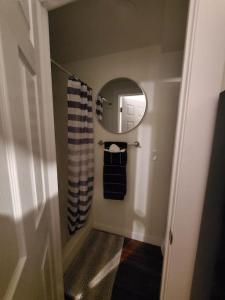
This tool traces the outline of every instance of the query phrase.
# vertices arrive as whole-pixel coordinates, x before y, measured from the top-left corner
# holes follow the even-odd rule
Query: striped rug
[[[64,277],[65,288],[66,294],[73,297],[67,299],[84,300],[111,300],[112,290],[116,274],[120,261],[124,239],[124,238],[116,235],[96,230],[92,230],[80,251],[69,268]]]

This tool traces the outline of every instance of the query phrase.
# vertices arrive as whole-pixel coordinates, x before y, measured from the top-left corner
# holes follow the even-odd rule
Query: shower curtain
[[[84,226],[88,216],[88,212],[92,203],[93,191],[94,167],[93,127],[92,102],[92,90],[84,83],[72,77],[69,77],[67,90],[68,108],[68,211],[67,215],[68,219],[68,225],[69,233],[72,234],[77,230]]]
[[[102,99],[101,95],[98,95],[96,103],[96,115],[98,120],[101,121],[102,121],[103,117],[103,97]]]

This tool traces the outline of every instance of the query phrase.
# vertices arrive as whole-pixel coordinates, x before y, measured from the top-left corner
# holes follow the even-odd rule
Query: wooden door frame
[[[212,7],[212,2],[204,0],[190,0],[189,9],[183,70],[179,103],[178,117],[174,152],[167,227],[165,243],[165,251],[160,300],[166,300],[179,299],[186,300],[190,299],[191,293],[191,288],[198,242],[208,172],[216,113],[218,96],[222,88],[224,63],[225,59],[225,39],[221,37],[223,28],[225,16],[225,12],[221,12],[221,8],[225,8],[225,4],[220,0],[215,0]],[[201,103],[206,97],[206,105],[210,104],[211,111],[202,106],[202,110],[206,109],[206,120],[202,119],[203,125],[199,132],[205,133],[204,140],[200,137],[198,138],[203,141],[203,145],[196,143],[197,137],[193,130],[193,138],[187,134],[193,126],[193,119],[195,119],[189,116],[194,114],[194,98]],[[195,199],[190,202],[189,212],[181,209],[188,205],[183,203],[188,199],[193,199],[192,195]],[[199,90],[193,82],[193,78],[197,78],[196,73],[201,80]],[[192,169],[188,167],[188,163],[195,162],[196,158],[201,158],[198,165],[193,165]],[[209,80],[210,76],[210,67],[212,67],[214,60],[216,65],[212,72],[212,84]],[[202,61],[204,63],[200,69],[198,59],[202,51]],[[194,182],[193,176],[195,167],[199,176]],[[193,160],[190,158],[191,154],[187,154],[187,146],[189,146],[193,155]],[[171,246],[169,239],[171,231],[173,235],[173,241]],[[213,28],[211,33],[206,31],[211,27]],[[169,279],[173,276],[173,282]],[[199,118],[203,117],[200,112]],[[205,55],[208,52],[211,56]],[[212,23],[216,23],[215,28]],[[220,50],[220,45],[224,50]],[[205,82],[205,92],[203,88]],[[192,189],[188,190],[189,185]],[[187,244],[189,249],[186,251]]]

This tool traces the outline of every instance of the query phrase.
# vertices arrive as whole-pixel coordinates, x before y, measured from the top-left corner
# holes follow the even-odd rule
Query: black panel
[[[225,91],[220,94],[215,130],[209,173],[204,206],[200,234],[199,242],[196,260],[195,269],[192,286],[191,300],[206,300],[210,299],[215,300],[225,299],[225,227],[224,218],[225,220]]]

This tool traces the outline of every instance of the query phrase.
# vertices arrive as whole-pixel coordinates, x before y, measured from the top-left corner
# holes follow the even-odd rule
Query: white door
[[[145,112],[146,104],[145,96],[143,95],[123,95],[121,96],[120,97],[120,132],[128,131],[138,125],[138,124],[142,118]]]
[[[192,288],[196,254],[199,238],[199,233],[208,175],[218,102],[218,98],[222,88],[222,82],[224,78],[225,50],[225,37],[224,33],[225,23],[225,0],[208,1],[202,0],[190,0],[183,70],[179,103],[178,120],[174,154],[170,198],[163,272],[161,288],[161,300],[188,300],[192,299],[207,300],[200,295],[196,297],[192,295]],[[205,248],[206,256],[209,249]]]
[[[44,39],[43,30],[43,8],[38,0],[0,0],[0,7],[0,149],[0,235],[1,239],[0,254],[0,299],[28,300],[59,299],[55,287],[55,271],[54,254],[56,250],[52,245],[52,219],[50,197],[50,165],[55,165],[55,161],[49,162],[49,140],[53,140],[52,136],[46,137],[47,133],[53,125],[46,123],[46,113],[49,113],[49,102],[52,98],[47,98],[46,87],[43,76]],[[56,171],[54,167],[52,175],[54,179]],[[55,243],[57,248],[59,243]]]

